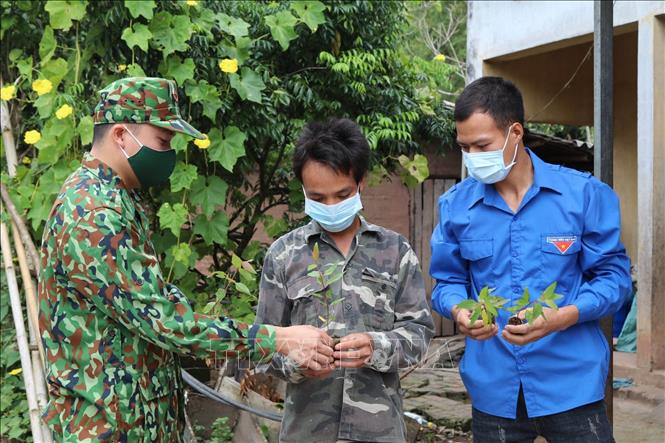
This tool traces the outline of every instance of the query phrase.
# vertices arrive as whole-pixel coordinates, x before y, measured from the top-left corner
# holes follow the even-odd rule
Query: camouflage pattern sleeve
[[[291,326],[289,301],[287,297],[285,284],[276,262],[276,256],[277,242],[267,252],[263,266],[259,290],[259,299],[257,310],[256,322],[276,326]],[[305,379],[295,361],[289,357],[275,353],[271,362],[258,366],[257,371],[264,372],[291,383],[299,383]]]
[[[379,372],[395,372],[399,369],[404,369],[416,365],[425,354],[433,333],[433,321],[430,308],[427,302],[423,278],[417,256],[405,239],[401,238],[400,250],[401,254],[398,277],[399,287],[396,297],[394,311],[395,321],[393,331],[383,332],[368,332],[373,341],[373,353],[367,366]]]
[[[165,283],[151,243],[145,236],[123,225],[121,214],[110,208],[97,208],[81,216],[77,221],[65,226],[59,235],[58,241],[63,269],[55,269],[63,285],[89,299],[101,312],[148,341],[164,349],[181,354],[207,358],[213,352],[224,354],[224,358],[248,358],[255,361],[270,361],[275,351],[275,327],[264,325],[249,325],[225,318],[216,318],[195,313],[186,298],[177,287]]]

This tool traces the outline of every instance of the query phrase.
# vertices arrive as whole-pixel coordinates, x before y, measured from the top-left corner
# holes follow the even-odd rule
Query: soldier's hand
[[[277,327],[276,330],[277,352],[289,357],[297,363],[299,367],[315,370],[319,370],[332,364],[334,360],[332,347],[333,341],[326,333],[312,326],[304,325],[303,326]]]
[[[372,345],[373,341],[370,335],[366,333],[354,333],[343,337],[335,347],[334,357],[336,367],[345,368],[359,368],[365,366],[372,356],[373,350]]]
[[[481,320],[477,320],[473,323],[470,322],[471,311],[466,309],[460,309],[455,307],[452,311],[453,317],[458,326],[459,332],[470,338],[477,340],[485,340],[494,337],[498,331],[498,327],[494,324],[490,326],[486,326]]]

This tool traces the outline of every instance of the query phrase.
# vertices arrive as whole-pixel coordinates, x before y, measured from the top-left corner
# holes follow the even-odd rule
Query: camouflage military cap
[[[169,130],[183,133],[198,139],[205,139],[204,135],[184,120],[180,114],[177,86],[174,81],[161,78],[147,77],[130,77],[117,80],[113,82],[100,91],[101,98],[94,111],[94,119],[95,125],[119,123],[148,123]]]

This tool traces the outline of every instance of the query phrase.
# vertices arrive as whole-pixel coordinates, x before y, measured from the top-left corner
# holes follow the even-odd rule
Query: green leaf
[[[221,46],[223,50],[222,53],[225,56],[229,58],[235,58],[238,62],[241,65],[248,60],[250,56],[250,52],[249,50],[255,41],[247,37],[235,37],[235,47],[224,43],[223,42]]]
[[[33,60],[32,56],[17,61],[17,68],[20,74],[28,79],[28,83],[32,81],[32,76]]]
[[[547,319],[544,313],[542,305],[539,303],[534,303],[533,310],[534,321],[535,320],[540,316],[542,316],[546,321]]]
[[[203,107],[203,115],[207,117],[214,122],[216,118],[217,111],[221,108],[222,102],[219,98],[220,94],[217,88],[213,85],[208,84],[204,79],[196,83],[188,82],[186,84],[186,93],[192,103],[201,103]]]
[[[483,321],[484,325],[488,326],[492,324],[491,319],[487,311],[485,310],[481,310],[481,317]]]
[[[187,265],[189,264],[189,260],[192,254],[192,251],[188,243],[180,243],[172,247],[172,253],[174,260],[180,263]]]
[[[245,155],[245,150],[244,143],[246,139],[246,134],[234,126],[225,127],[223,139],[218,129],[214,128],[209,132],[209,138],[211,141],[211,146],[209,149],[209,158],[214,161],[218,162],[228,171],[232,172],[237,160]]]
[[[236,290],[241,293],[248,295],[252,295],[252,294],[248,287],[244,284],[240,282],[236,282],[235,285]]]
[[[472,324],[476,322],[480,316],[482,310],[480,305],[477,305],[475,309],[473,311],[470,317],[470,323]]]
[[[198,172],[196,166],[182,162],[178,162],[171,176],[170,175],[171,191],[174,193],[184,189],[190,189],[192,184],[198,176]]]
[[[37,109],[41,119],[45,119],[49,117],[52,113],[55,102],[55,94],[52,92],[38,97],[36,101],[35,99],[34,105]]]
[[[313,264],[315,263],[308,265],[307,270],[309,272],[310,272],[316,269],[317,268],[317,264]]]
[[[70,147],[75,135],[75,130],[73,120],[71,118],[60,120],[56,118],[50,118],[46,123],[42,132],[42,139],[35,145],[39,151],[38,160],[42,163],[53,165],[57,163],[65,151]]]
[[[269,26],[272,37],[277,41],[278,41],[284,52],[289,46],[291,41],[297,38],[297,34],[294,29],[294,28],[297,23],[297,19],[288,11],[284,10],[272,15],[265,16],[265,23]]]
[[[224,206],[226,199],[226,194],[228,187],[227,183],[217,176],[204,177],[200,175],[191,188],[191,197],[190,201],[195,205],[200,206],[206,216],[210,217],[218,207]]]
[[[84,116],[80,121],[77,130],[82,146],[84,146],[92,143],[93,139],[94,131],[94,124],[93,120],[91,116]]]
[[[297,1],[291,3],[291,8],[305,24],[309,27],[312,32],[316,31],[319,25],[326,22],[323,12],[327,7],[319,1]]]
[[[235,89],[243,100],[247,100],[261,104],[261,92],[266,88],[265,84],[261,78],[256,72],[249,68],[243,67],[241,70],[241,75],[235,74],[229,74],[230,86]]]
[[[316,242],[313,248],[312,257],[315,262],[319,262],[318,261],[320,257],[320,251],[318,242]]]
[[[404,167],[408,174],[414,178],[420,183],[429,177],[428,161],[426,157],[420,154],[416,154],[411,161],[406,155],[400,155],[398,159],[399,163]]]
[[[147,26],[141,23],[135,23],[130,30],[130,27],[124,29],[121,37],[127,44],[130,49],[136,46],[140,48],[143,52],[148,52],[149,42],[153,35]]]
[[[39,45],[39,54],[41,63],[43,64],[49,61],[52,57],[55,51],[56,47],[56,42],[53,29],[50,26],[46,26]]]
[[[231,256],[232,262],[232,266],[238,270],[242,268],[243,261],[242,260],[242,259],[235,254],[232,254],[232,258]]]
[[[156,48],[162,51],[163,58],[165,59],[171,54],[177,51],[186,51],[189,47],[188,42],[193,32],[192,24],[188,16],[184,15],[173,15],[165,11],[156,14],[149,26],[153,36],[152,42]]]
[[[188,219],[188,212],[187,207],[180,203],[174,204],[172,208],[169,203],[164,203],[159,210],[157,214],[160,221],[160,227],[163,229],[169,229],[176,236],[178,236],[181,228]]]
[[[215,243],[222,245],[226,244],[228,237],[228,230],[229,222],[227,214],[223,211],[219,211],[211,218],[209,218],[203,214],[199,214],[194,221],[194,228],[193,233],[202,237],[207,245],[211,245]]]
[[[235,37],[236,39],[248,35],[249,24],[242,19],[229,16],[223,13],[217,14],[218,20],[218,24],[221,30]]]
[[[557,282],[556,281],[552,283],[542,292],[541,297],[545,298],[549,298],[552,297],[555,292],[557,286]]]
[[[467,299],[458,304],[457,303],[457,308],[460,309],[471,310],[475,309],[478,304],[475,300]]]
[[[276,218],[268,216],[264,222],[264,227],[267,235],[273,239],[286,232],[289,230],[288,222],[282,218]]]
[[[145,77],[146,75],[144,71],[141,66],[135,63],[127,66],[127,68],[126,72],[128,76],[132,76]]]
[[[194,76],[195,65],[192,59],[188,58],[183,61],[176,55],[170,55],[167,60],[160,63],[158,70],[167,78],[172,78],[180,85],[184,84],[185,80],[192,79]]]
[[[188,142],[189,144],[190,138],[182,133],[176,133],[171,140],[171,148],[178,152],[183,152],[187,150]]]
[[[86,4],[83,0],[50,0],[46,2],[44,9],[49,12],[50,18],[50,23],[53,29],[59,29],[68,30],[72,25],[72,20],[80,20],[85,16]]]
[[[130,14],[133,18],[137,18],[140,16],[142,16],[149,20],[153,19],[153,11],[156,6],[155,2],[152,0],[124,0],[125,7],[129,10]]]
[[[59,58],[49,60],[47,63],[42,64],[41,72],[43,77],[51,81],[53,85],[53,90],[56,90],[63,78],[67,75],[68,71],[68,64],[63,58]]]

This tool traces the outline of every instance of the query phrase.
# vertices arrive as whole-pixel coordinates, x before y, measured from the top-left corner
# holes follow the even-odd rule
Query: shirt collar
[[[526,150],[531,159],[534,173],[534,181],[533,186],[538,190],[544,188],[552,190],[560,194],[562,193],[561,187],[553,173],[552,165],[548,164],[541,159],[527,147]],[[478,183],[473,192],[469,204],[469,209],[482,199],[487,202],[491,202],[496,198],[498,194],[492,184],[488,184]]]
[[[305,233],[305,239],[309,240],[312,236],[319,235],[326,232],[319,224],[317,221],[312,220],[304,227]],[[363,216],[359,215],[359,217],[361,224],[359,229],[356,235],[360,236],[361,235],[366,232],[376,233],[377,235],[381,233],[380,227],[369,223],[365,220]]]
[[[117,187],[125,189],[129,189],[127,187],[121,178],[112,168],[95,157],[89,152],[85,152],[82,162],[82,166],[87,169],[93,174],[102,182],[108,184],[113,187]]]

